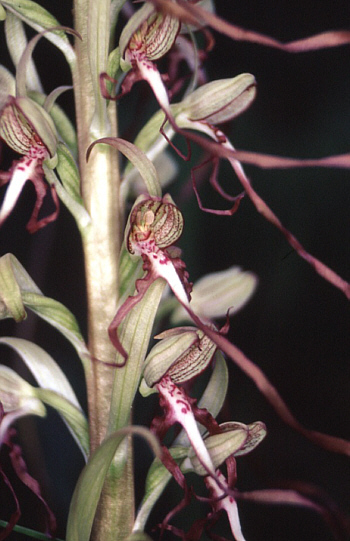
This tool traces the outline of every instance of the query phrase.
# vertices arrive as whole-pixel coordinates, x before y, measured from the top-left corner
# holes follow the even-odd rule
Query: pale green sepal
[[[227,316],[227,312],[230,308],[230,316],[239,311],[250,299],[255,291],[258,284],[258,279],[256,275],[249,271],[243,271],[239,266],[234,266],[222,271],[208,274],[199,279],[193,286],[191,294],[191,304],[193,311],[201,317],[209,319],[223,318]],[[177,325],[181,322],[191,320],[187,312],[181,306],[177,306],[171,315],[171,322]]]
[[[194,345],[200,341],[197,335],[196,328],[189,328],[186,332],[172,336],[163,339],[154,346],[146,358],[144,365],[143,376],[148,386],[153,387],[169,370],[179,358],[182,355]]]
[[[204,440],[215,468],[219,467],[226,459],[242,447],[247,437],[247,432],[243,429],[238,429],[226,433],[209,436]],[[199,475],[205,476],[209,474],[207,471],[202,465],[194,450],[191,447],[189,454],[190,459],[195,472]]]
[[[6,11],[3,7],[1,3],[0,6],[0,21],[4,21],[6,18]]]
[[[60,137],[76,158],[77,152],[77,138],[75,129],[71,121],[64,111],[57,103],[53,103],[49,110],[57,131]],[[34,101],[45,108],[47,107],[46,102],[47,98],[51,98],[54,93],[56,93],[55,90],[48,96],[45,96],[44,94],[36,92],[29,92],[28,95]],[[63,89],[70,89],[70,86],[57,88],[56,90],[59,91]]]
[[[244,73],[232,78],[212,81],[200,87],[186,97],[181,103],[182,114],[185,114],[190,121],[204,121],[210,124],[219,124],[231,120],[246,110],[255,98],[256,92],[256,82],[254,76],[248,73]]]
[[[44,108],[39,105],[29,98],[24,96],[16,98],[15,105],[30,123],[34,131],[40,138],[49,152],[51,157],[55,156],[58,142],[58,137],[55,125],[50,115],[46,112]]]
[[[35,2],[30,0],[2,0],[2,5],[30,26],[39,32],[48,29],[59,26],[59,22],[44,8]],[[56,33],[48,32],[45,36],[46,38],[62,51],[71,67],[74,65],[76,58],[74,50],[65,34],[63,30],[56,31]]]
[[[239,456],[249,453],[263,440],[266,434],[266,428],[264,424],[260,422],[256,422],[246,426],[242,423],[228,422],[219,426],[225,432],[209,436],[204,441],[213,463],[215,467],[219,467],[230,455]],[[203,467],[193,449],[190,449],[189,455],[192,465],[198,475],[207,475],[207,471]]]
[[[234,453],[234,456],[242,456],[249,453],[257,447],[265,437],[267,433],[265,423],[258,421],[252,423],[248,425],[243,425],[242,423],[234,422],[229,422],[221,424],[220,427],[226,430],[239,429],[244,426],[247,431],[248,429],[247,438],[243,446]]]
[[[136,517],[133,529],[135,531],[144,529],[148,518],[154,506],[169,482],[172,478],[172,475],[163,464],[159,458],[155,458],[148,470],[145,487],[145,493]],[[169,449],[171,455],[180,465],[188,454],[188,448],[177,446]]]
[[[54,408],[61,416],[64,420],[76,442],[81,450],[86,461],[89,454],[89,429],[87,420],[80,408],[78,408],[60,394],[54,391],[43,388],[37,388],[35,394],[40,399],[46,404]]]
[[[96,450],[83,470],[76,485],[71,502],[67,526],[66,541],[89,541],[94,518],[102,489],[105,479],[112,461],[117,451],[125,436],[132,434],[141,436],[146,439],[156,454],[160,454],[159,445],[155,437],[146,428],[137,426],[131,426],[120,430],[110,435]]]
[[[28,41],[22,20],[12,13],[8,11],[5,23],[5,28],[6,42],[10,55],[15,67],[17,67],[23,53],[27,46]],[[43,92],[42,85],[34,62],[31,57],[28,61],[26,71],[26,81],[28,90],[34,91]],[[15,92],[11,92],[10,95],[15,95]]]

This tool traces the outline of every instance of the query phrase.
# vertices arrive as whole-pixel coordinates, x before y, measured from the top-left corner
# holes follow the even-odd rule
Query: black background
[[[280,233],[261,217],[246,197],[234,217],[220,217],[202,213],[188,188],[190,167],[183,164],[181,171],[181,187],[172,191],[184,212],[186,227],[181,243],[192,281],[207,273],[236,265],[256,272],[260,285],[252,301],[231,320],[230,338],[268,375],[296,416],[306,427],[349,439],[349,305],[343,294],[321,278],[290,247]],[[234,76],[242,72],[254,73],[259,89],[255,102],[246,113],[224,128],[237,148],[280,155],[313,158],[348,152],[350,139],[350,99],[349,46],[308,53],[291,54],[252,44],[236,42],[215,33],[216,46],[208,57],[206,70],[210,79]],[[283,424],[254,386],[236,367],[230,364],[230,388],[221,420],[265,421],[269,436],[253,454],[238,461],[238,489],[249,490],[301,483],[322,488],[343,512],[349,512],[349,459],[317,447]],[[254,167],[245,167],[256,190],[309,251],[345,278],[349,280],[349,173],[345,170],[307,169],[264,171]],[[34,189],[27,185],[13,214],[0,233],[0,256],[9,251],[16,255],[45,294],[65,303],[78,317],[82,330],[86,333],[83,265],[79,236],[68,213],[62,208],[58,221],[31,237],[25,230],[34,199]],[[41,481],[43,491],[59,519],[59,536],[63,537],[68,503],[82,464],[79,454],[61,422],[52,411],[45,420],[26,420],[18,424],[19,434],[30,472]],[[349,3],[345,1],[266,1],[248,0],[241,2],[217,1],[217,12],[235,24],[270,35],[283,41],[298,39],[326,30],[349,28]],[[292,507],[276,507],[241,504],[240,511],[243,530],[247,541],[330,541],[334,537],[321,518],[311,511]],[[26,321],[16,326],[9,321],[1,322],[1,334],[13,334],[33,340],[49,351],[65,370],[84,404],[83,373],[73,351],[57,333],[30,315]],[[59,84],[69,84],[69,73],[60,54],[42,40],[37,49],[36,57],[47,93]],[[18,485],[23,513],[20,523],[35,528],[43,527],[42,509],[31,495]],[[70,2],[42,2],[63,24],[72,25]],[[206,206],[225,208],[225,203],[207,184],[200,184],[201,195]],[[239,192],[239,185],[227,165],[222,163],[220,181],[231,194]],[[141,112],[146,98],[153,100],[145,83],[140,83],[134,100],[125,97],[125,104],[135,104]],[[7,518],[8,493],[2,485],[0,492],[0,518]],[[1,347],[1,360],[25,371],[6,349]],[[197,508],[183,513],[179,525],[188,529]],[[72,96],[67,94],[61,98],[61,105],[72,114]],[[123,115],[120,123],[125,131],[136,119]],[[1,35],[1,59],[11,68]],[[179,493],[169,489],[166,501],[176,503]],[[147,423],[152,412],[144,413],[144,402],[138,421]],[[9,166],[10,157],[4,150],[0,168]],[[223,516],[220,534],[231,537]],[[136,456],[142,473],[144,449]],[[161,508],[153,522],[161,520]],[[11,539],[24,539],[13,534]]]

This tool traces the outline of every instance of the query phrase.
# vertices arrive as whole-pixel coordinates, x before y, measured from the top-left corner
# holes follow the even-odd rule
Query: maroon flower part
[[[112,342],[120,354],[127,360],[127,355],[117,335],[117,328],[130,310],[141,300],[152,283],[158,278],[162,278],[166,280],[177,298],[182,304],[189,305],[191,286],[184,262],[180,259],[178,250],[172,249],[172,245],[178,240],[181,235],[183,227],[183,219],[180,211],[171,200],[170,196],[166,195],[162,198],[141,196],[137,201],[131,212],[129,219],[129,226],[126,231],[125,244],[130,254],[142,257],[145,276],[137,281],[135,285],[137,292],[135,296],[129,296],[119,309],[109,328],[109,335]]]
[[[12,415],[4,412],[3,404],[0,401],[0,428],[2,435],[1,443],[9,449],[9,457],[13,468],[18,478],[31,490],[44,506],[46,517],[46,533],[48,537],[54,537],[57,528],[55,515],[52,511],[42,495],[39,484],[29,473],[23,457],[21,447],[13,441],[17,431],[8,424],[7,417]],[[17,497],[10,481],[0,465],[0,476],[9,489],[15,504],[15,509],[7,526],[0,536],[0,540],[5,539],[11,532],[21,516],[20,505]],[[7,426],[6,430],[2,430],[3,423]]]
[[[51,119],[46,111],[28,98],[16,98],[9,96],[8,100],[0,114],[0,138],[4,140],[9,147],[20,154],[25,155],[21,159],[13,162],[12,166],[8,172],[0,172],[0,185],[9,183],[0,211],[0,227],[8,217],[14,208],[26,181],[30,181],[34,184],[37,199],[30,219],[27,225],[27,230],[33,233],[57,218],[59,207],[58,197],[53,187],[51,189],[51,194],[56,208],[52,214],[43,218],[38,218],[48,187],[44,179],[43,162],[54,157],[56,148],[57,138],[55,129]]]
[[[160,404],[164,413],[162,417],[157,417],[152,421],[151,429],[162,441],[169,428],[177,423],[181,425],[186,433],[201,470],[204,471],[204,481],[210,492],[210,498],[205,500],[210,503],[213,510],[203,522],[202,527],[220,511],[225,510],[228,516],[232,533],[237,541],[245,541],[241,529],[236,501],[234,497],[235,493],[232,488],[236,481],[236,462],[230,450],[226,459],[229,482],[215,466],[210,453],[199,431],[197,422],[205,426],[211,435],[220,434],[221,428],[207,410],[199,408],[196,404],[196,400],[188,396],[185,390],[174,383],[169,375],[165,375],[156,386],[160,396]],[[182,501],[173,511],[168,514],[161,525],[161,529],[169,529],[184,539],[193,539],[186,534],[175,529],[169,524],[169,520],[188,503],[193,490],[188,488],[180,468],[167,449],[163,447],[162,461],[178,483],[184,490],[184,497]],[[243,449],[249,437],[249,431],[246,431],[237,446],[237,455]],[[252,449],[256,445],[251,445]]]

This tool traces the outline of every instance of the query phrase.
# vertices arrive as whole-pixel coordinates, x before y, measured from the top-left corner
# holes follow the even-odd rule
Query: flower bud
[[[171,201],[169,197],[165,196],[162,199],[154,197],[145,199],[135,205],[131,212],[129,220],[130,227],[126,230],[126,244],[128,251],[132,254],[151,253],[155,246],[158,249],[167,248],[176,242],[182,234],[183,226],[183,218],[180,211]]]
[[[213,81],[206,84],[200,87],[186,97],[181,103],[181,112],[191,121],[203,121],[210,124],[216,125],[231,120],[246,110],[250,105],[254,99],[256,94],[256,82],[254,76],[248,73],[244,73],[232,78]]]

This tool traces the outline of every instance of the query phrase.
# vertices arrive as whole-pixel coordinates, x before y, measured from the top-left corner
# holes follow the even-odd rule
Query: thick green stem
[[[119,202],[119,176],[118,157],[115,150],[105,145],[96,145],[86,163],[86,152],[91,142],[100,137],[117,136],[116,111],[113,103],[108,105],[99,93],[98,75],[106,68],[109,38],[109,0],[74,0],[75,28],[83,38],[76,41],[77,71],[74,78],[82,196],[87,210],[91,218],[91,223],[82,234],[85,265],[88,312],[88,341],[92,359],[90,372],[87,376],[87,384],[91,448],[91,452],[102,442],[106,434],[110,407],[111,391],[116,369],[105,364],[115,362],[115,351],[109,339],[107,329],[115,314],[118,288],[118,262],[120,247],[122,215]],[[121,479],[116,479],[110,474],[101,498],[94,529],[93,540],[124,539],[130,532],[134,518],[133,477],[132,464],[128,463]]]

